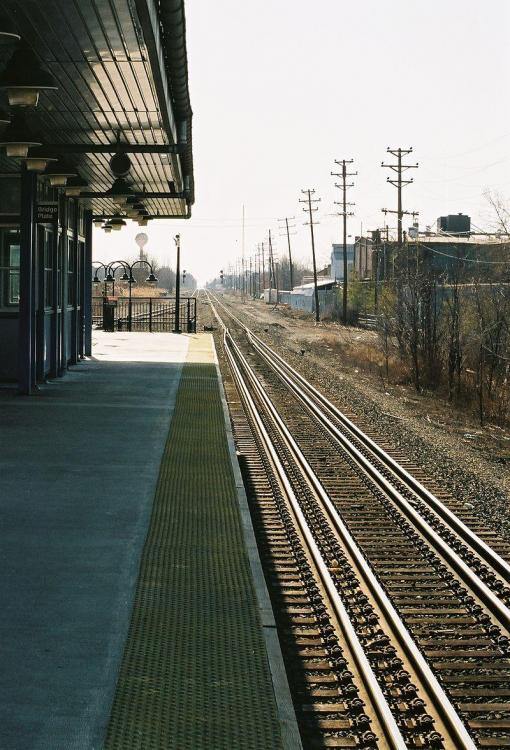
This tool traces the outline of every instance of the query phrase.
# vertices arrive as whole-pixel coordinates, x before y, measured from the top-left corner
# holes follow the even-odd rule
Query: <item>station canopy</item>
[[[192,114],[189,97],[184,9],[182,0],[31,0],[0,0],[0,32],[11,31],[20,35],[20,41],[4,36],[0,44],[0,71],[4,70],[16,49],[27,51],[52,75],[57,89],[42,92],[37,107],[23,107],[27,126],[43,146],[29,153],[44,153],[51,146],[71,164],[87,184],[84,190],[95,215],[112,215],[118,210],[112,200],[105,195],[111,187],[114,178],[109,165],[112,155],[131,146],[136,151],[128,153],[132,166],[126,179],[153,218],[187,216],[194,199],[191,126]],[[0,174],[18,172],[18,164],[0,148]],[[1,92],[0,108],[7,109],[7,98]]]

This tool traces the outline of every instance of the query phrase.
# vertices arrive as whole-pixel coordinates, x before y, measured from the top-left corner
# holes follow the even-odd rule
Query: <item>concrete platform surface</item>
[[[72,368],[64,378],[44,386],[30,399],[0,390],[0,553],[1,557],[0,598],[2,604],[0,618],[0,747],[9,750],[85,750],[99,748],[108,722],[118,669],[125,641],[142,550],[150,515],[160,465],[189,338],[170,334],[97,334],[92,359]]]
[[[243,542],[229,451],[211,336],[189,335],[96,332],[92,359],[72,368],[65,378],[43,386],[29,399],[0,389],[0,553],[2,562],[0,633],[0,747],[10,750],[102,750],[108,729],[107,748],[231,748],[280,747],[280,727],[264,641],[247,554]],[[208,493],[208,460],[221,492]]]

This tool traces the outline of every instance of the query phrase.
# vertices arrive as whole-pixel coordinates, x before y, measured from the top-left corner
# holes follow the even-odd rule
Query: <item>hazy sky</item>
[[[149,236],[148,251],[161,262],[174,264],[173,234],[181,233],[183,266],[204,282],[242,254],[241,215],[245,205],[245,257],[251,256],[270,228],[278,236],[278,217],[295,216],[294,254],[301,259],[310,259],[309,227],[303,225],[301,188],[314,188],[320,198],[316,234],[319,262],[327,262],[332,242],[340,239],[340,218],[333,215],[341,193],[334,188],[334,159],[354,158],[353,170],[359,171],[348,199],[357,202],[348,228],[352,236],[384,224],[383,207],[396,208],[396,189],[385,182],[389,172],[379,165],[390,158],[386,147],[414,147],[408,161],[420,167],[409,171],[415,182],[404,189],[404,208],[419,211],[421,228],[447,213],[468,212],[476,226],[486,227],[491,217],[483,192],[491,188],[510,198],[510,0],[194,0],[186,0],[190,92],[194,114],[193,130],[196,200],[191,221],[153,221],[145,230]],[[141,230],[130,222],[119,234],[94,230],[95,258],[104,260],[135,255],[134,235]],[[284,238],[276,237],[279,255],[286,253]],[[413,222],[404,217],[404,227]]]

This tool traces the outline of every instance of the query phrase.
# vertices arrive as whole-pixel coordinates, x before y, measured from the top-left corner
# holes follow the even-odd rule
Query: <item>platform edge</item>
[[[244,540],[250,566],[264,638],[277,709],[278,719],[281,729],[282,747],[286,750],[303,750],[299,729],[287,677],[272,607],[261,563],[244,485],[237,457],[231,425],[230,416],[214,340],[211,335],[214,360],[217,374],[224,418],[228,447],[234,478]]]

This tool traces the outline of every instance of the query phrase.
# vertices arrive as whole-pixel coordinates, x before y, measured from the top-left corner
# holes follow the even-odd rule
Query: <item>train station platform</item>
[[[44,385],[29,399],[0,388],[0,551],[2,562],[0,636],[0,746],[14,750],[196,750],[298,748],[300,743],[235,454],[211,335],[97,333],[92,358],[72,368],[66,378]]]

